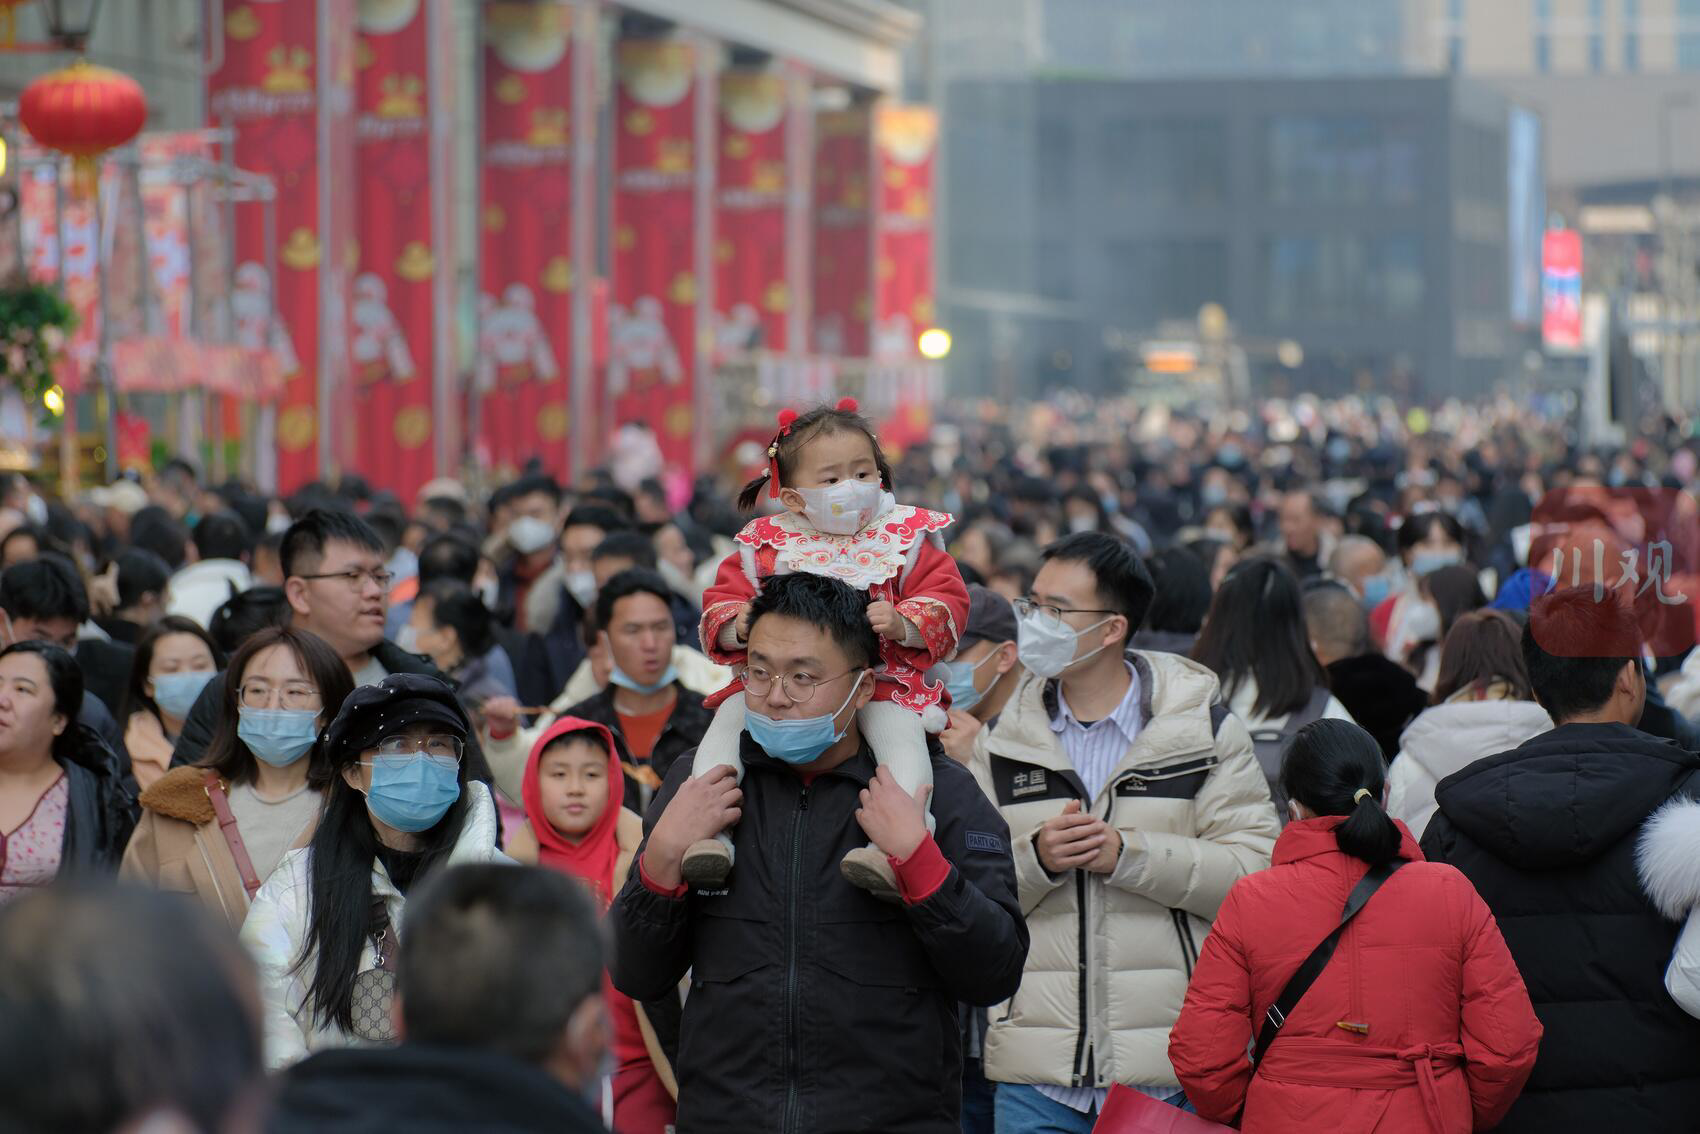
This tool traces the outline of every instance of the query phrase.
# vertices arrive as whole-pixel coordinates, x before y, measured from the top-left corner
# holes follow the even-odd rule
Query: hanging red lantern
[[[141,87],[133,78],[113,70],[81,61],[35,80],[22,92],[19,101],[19,119],[37,142],[74,158],[74,182],[80,194],[92,194],[96,185],[97,163],[99,156],[134,139],[146,121],[147,103]]]

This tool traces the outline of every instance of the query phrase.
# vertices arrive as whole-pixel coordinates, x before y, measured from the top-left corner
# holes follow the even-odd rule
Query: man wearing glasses
[[[393,580],[385,565],[384,543],[366,522],[349,513],[316,509],[295,522],[285,534],[280,551],[292,627],[313,633],[327,642],[348,665],[357,686],[375,684],[391,673],[412,673],[447,679],[429,660],[401,649],[384,638],[388,596]],[[173,754],[173,766],[197,762],[207,748],[217,724],[224,675],[209,682],[187,717]],[[480,752],[473,767],[484,768]]]
[[[640,1001],[661,998],[691,971],[678,1052],[679,1128],[703,1133],[850,1128],[896,1134],[945,1134],[959,1129],[961,1054],[956,1002],[986,1006],[1013,994],[1026,955],[1028,935],[1018,907],[1006,828],[965,768],[935,753],[931,805],[937,833],[926,832],[926,791],[910,797],[876,761],[856,728],[856,710],[872,696],[878,644],[866,618],[866,596],[835,579],[802,573],[771,578],[752,604],[745,688],[749,703],[742,788],[729,765],[692,779],[690,758],[676,759],[645,821],[647,840],[610,914],[616,945],[612,975],[617,988]],[[731,823],[740,866],[727,890],[688,892],[680,874],[685,850]],[[902,900],[888,905],[845,881],[838,867],[844,853],[871,840],[891,858]]]
[[[998,1131],[1089,1132],[1111,1084],[1123,1084],[1179,1106],[1186,1103],[1167,1056],[1168,1035],[1180,1008],[1199,949],[1233,881],[1268,865],[1277,831],[1275,811],[1246,728],[1221,705],[1216,675],[1179,655],[1127,649],[1154,598],[1154,584],[1133,548],[1118,537],[1093,531],[1069,536],[1046,549],[1029,597],[1016,603],[1018,655],[1027,673],[973,755],[972,769],[1009,824],[1021,902],[1035,939],[1018,994],[1009,1005],[992,1011],[984,1058],[986,1077],[995,1082]]]

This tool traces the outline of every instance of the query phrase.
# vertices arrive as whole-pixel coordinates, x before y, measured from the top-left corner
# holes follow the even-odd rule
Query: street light
[[[923,357],[935,361],[942,360],[950,353],[952,342],[951,334],[943,328],[933,327],[923,332],[918,338],[918,348]]]
[[[66,50],[82,51],[92,34],[103,0],[42,0],[50,38]]]

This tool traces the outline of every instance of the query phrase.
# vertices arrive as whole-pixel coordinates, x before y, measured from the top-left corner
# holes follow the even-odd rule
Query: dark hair
[[[62,764],[68,761],[79,761],[78,718],[84,702],[84,680],[82,672],[72,655],[53,643],[30,640],[15,643],[0,650],[0,659],[15,654],[30,654],[40,657],[48,675],[48,682],[54,696],[54,711],[67,719],[67,726],[52,742],[51,750],[54,759]]]
[[[69,618],[80,625],[89,618],[90,608],[86,590],[76,570],[67,560],[55,555],[45,555],[39,558],[15,565],[0,574],[0,607],[9,617],[34,619]]]
[[[128,548],[116,556],[118,604],[120,610],[133,607],[149,593],[162,597],[171,575],[171,569],[157,554],[140,548]]]
[[[774,438],[781,487],[785,487],[794,474],[803,448],[816,437],[856,432],[866,437],[871,447],[883,487],[888,491],[895,491],[891,467],[871,423],[856,410],[820,405],[797,416],[788,429]],[[748,512],[753,510],[768,486],[770,472],[764,472],[746,484],[736,501],[740,510]]]
[[[1534,697],[1547,711],[1556,724],[1599,709],[1611,698],[1619,673],[1638,655],[1596,656],[1602,645],[1611,647],[1640,642],[1641,633],[1632,609],[1617,601],[1596,602],[1591,587],[1557,589],[1534,600],[1522,636],[1521,646]]]
[[[1284,759],[1279,782],[1284,793],[1319,816],[1347,816],[1335,833],[1341,851],[1377,867],[1395,859],[1402,843],[1402,833],[1381,805],[1386,770],[1380,746],[1368,732],[1350,721],[1323,718],[1299,728]]]
[[[223,669],[226,655],[211,635],[191,618],[169,614],[149,628],[136,643],[128,682],[118,716],[121,729],[133,713],[144,710],[152,714],[163,726],[164,718],[153,698],[146,691],[152,658],[160,640],[172,634],[186,634],[197,638],[208,647],[215,669]]]
[[[625,529],[609,533],[593,551],[591,557],[592,563],[614,558],[631,560],[634,566],[653,570],[657,568],[658,559],[651,538],[634,529]]]
[[[617,510],[603,504],[581,503],[570,511],[562,526],[562,532],[571,527],[584,526],[595,527],[607,534],[632,527],[631,519]]]
[[[200,559],[242,560],[252,552],[253,540],[247,524],[235,511],[212,512],[199,519],[193,530],[193,541]]]
[[[1221,513],[1227,517],[1242,537],[1242,541],[1236,550],[1243,550],[1251,544],[1255,538],[1256,528],[1249,507],[1243,504],[1221,503],[1210,506],[1205,510],[1204,519],[1207,523],[1212,514]]]
[[[1257,696],[1252,712],[1267,719],[1302,709],[1318,685],[1327,685],[1326,673],[1310,647],[1299,584],[1287,565],[1265,555],[1242,560],[1229,571],[1216,593],[1191,657],[1218,673],[1226,698],[1231,698],[1247,678],[1256,682]]]
[[[400,545],[408,521],[396,505],[381,507],[374,507],[367,511],[363,519],[383,543],[383,553],[386,557],[392,554]]]
[[[1184,547],[1202,564],[1206,586],[1211,587],[1211,578],[1222,551],[1229,548],[1234,552],[1237,560],[1241,550],[1226,540],[1211,536],[1205,536],[1186,541]]]
[[[1422,585],[1432,598],[1438,611],[1444,636],[1460,616],[1487,605],[1488,600],[1481,588],[1477,572],[1467,565],[1454,565],[1437,569],[1423,578]]]
[[[162,507],[155,505],[148,505],[137,511],[130,521],[129,530],[130,545],[152,551],[158,555],[175,571],[183,566],[186,560],[189,534],[183,524]]]
[[[180,456],[170,458],[159,471],[159,479],[167,483],[177,491],[182,492],[198,489],[200,482],[200,473],[194,464],[186,458]]]
[[[769,615],[781,615],[807,623],[828,633],[854,666],[863,668],[875,665],[879,655],[879,639],[867,620],[867,595],[836,579],[804,572],[768,578],[762,590],[751,603],[749,621],[752,631],[759,618]]]
[[[635,503],[630,494],[610,482],[594,484],[582,490],[579,494],[579,506],[594,506],[605,507],[622,516],[625,525],[630,526],[635,515]],[[607,476],[605,472],[592,475]]]
[[[218,717],[213,736],[198,765],[215,769],[221,777],[234,784],[252,783],[256,776],[256,758],[238,736],[240,690],[247,667],[258,653],[277,645],[288,648],[319,693],[322,701],[321,719],[327,727],[355,686],[350,670],[325,640],[307,631],[284,626],[263,629],[247,639],[225,669]],[[307,755],[309,782],[324,768],[326,761],[322,735]]]
[[[1039,554],[1042,564],[1054,561],[1079,563],[1093,573],[1098,600],[1105,608],[1115,610],[1124,615],[1128,622],[1127,637],[1131,637],[1143,624],[1156,596],[1156,587],[1148,570],[1130,542],[1119,536],[1103,532],[1084,532],[1065,536],[1047,547]]]
[[[468,510],[465,503],[453,497],[435,496],[423,502],[419,509],[421,520],[428,514],[439,520],[447,528],[466,522],[468,518]]]
[[[1440,511],[1418,513],[1407,517],[1397,531],[1396,544],[1397,553],[1401,558],[1419,543],[1428,538],[1433,528],[1438,524],[1448,538],[1462,549],[1466,547],[1466,535],[1462,525],[1452,514]]]
[[[566,874],[536,866],[469,864],[450,868],[424,886],[407,906],[407,931],[399,948],[398,989],[408,1041],[458,1049],[496,1052],[537,1066],[556,1049],[574,1011],[599,992],[607,957],[596,908],[584,885]]]
[[[14,540],[28,538],[35,543],[37,556],[44,551],[53,549],[58,545],[44,529],[32,524],[26,523],[15,528],[0,538],[0,560],[4,559],[6,550]]]
[[[382,906],[375,905],[370,878],[380,845],[363,795],[348,785],[343,773],[360,759],[361,751],[344,746],[326,751],[325,761],[309,771],[309,785],[324,794],[319,824],[310,842],[309,917],[307,936],[295,972],[302,973],[311,965],[311,977],[305,1001],[314,1019],[323,1025],[334,1024],[345,1032],[352,1030],[352,996],[364,944],[380,930]],[[416,878],[427,878],[446,861],[462,831],[469,811],[467,786],[477,757],[476,739],[469,736],[468,748],[458,767],[459,796],[435,826],[415,835],[424,850]]]
[[[1210,569],[1186,548],[1175,547],[1155,553],[1144,561],[1154,583],[1154,595],[1145,620],[1146,626],[1153,631],[1173,633],[1196,634],[1202,625],[1211,604]]]
[[[369,525],[351,513],[316,507],[293,523],[286,533],[280,549],[281,565],[286,578],[298,576],[316,568],[322,560],[328,544],[334,541],[344,542],[377,554],[383,554],[385,549],[382,541]]]
[[[1464,688],[1498,682],[1508,684],[1517,700],[1533,700],[1528,668],[1520,648],[1520,629],[1509,616],[1495,609],[1469,612],[1458,618],[1446,636],[1440,659],[1439,672],[1430,703],[1440,704]]]
[[[506,500],[511,502],[525,496],[537,494],[547,495],[556,506],[560,506],[563,496],[561,485],[552,477],[546,474],[536,474],[521,477],[506,487]]]
[[[454,580],[470,585],[476,574],[480,558],[479,547],[453,534],[438,534],[429,538],[421,548],[418,558],[418,573],[421,586],[426,586],[439,579]]]
[[[233,595],[216,609],[209,621],[209,631],[226,656],[237,652],[248,638],[266,628],[287,625],[290,621],[291,611],[284,588],[261,586]]]
[[[438,579],[427,585],[419,597],[430,600],[433,624],[438,627],[451,627],[456,631],[463,654],[468,659],[481,657],[495,646],[493,616],[477,593],[464,583],[453,579]]]
[[[22,896],[0,909],[0,1097],[5,1098],[5,1130],[47,1134],[79,1134],[126,1129],[153,1110],[169,1110],[181,1115],[195,1131],[221,1131],[260,1088],[265,1071],[254,965],[229,929],[202,907],[180,895],[92,880],[68,880]]]
[[[594,611],[594,623],[598,629],[606,628],[611,622],[617,602],[635,594],[649,594],[654,596],[670,609],[673,593],[663,577],[651,568],[633,567],[622,571],[611,577],[598,593]]]

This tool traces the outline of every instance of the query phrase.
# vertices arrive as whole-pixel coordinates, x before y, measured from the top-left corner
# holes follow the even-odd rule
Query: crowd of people
[[[1300,399],[1212,417],[1062,397],[1012,410],[976,406],[897,453],[851,401],[792,410],[692,486],[633,461],[565,486],[535,467],[487,486],[439,479],[407,501],[351,477],[272,498],[239,481],[211,486],[187,460],[62,500],[17,473],[0,475],[0,1131],[482,1130],[1032,1134],[1155,1129],[1176,1112],[1248,1131],[1688,1131],[1700,1105],[1700,669],[1690,603],[1682,650],[1648,630],[1645,607],[1553,575],[1539,501],[1558,489],[1694,491],[1700,442],[1663,420],[1625,448],[1587,448],[1559,422],[1502,402],[1399,414],[1389,402]],[[1653,585],[1700,587],[1688,559]]]

